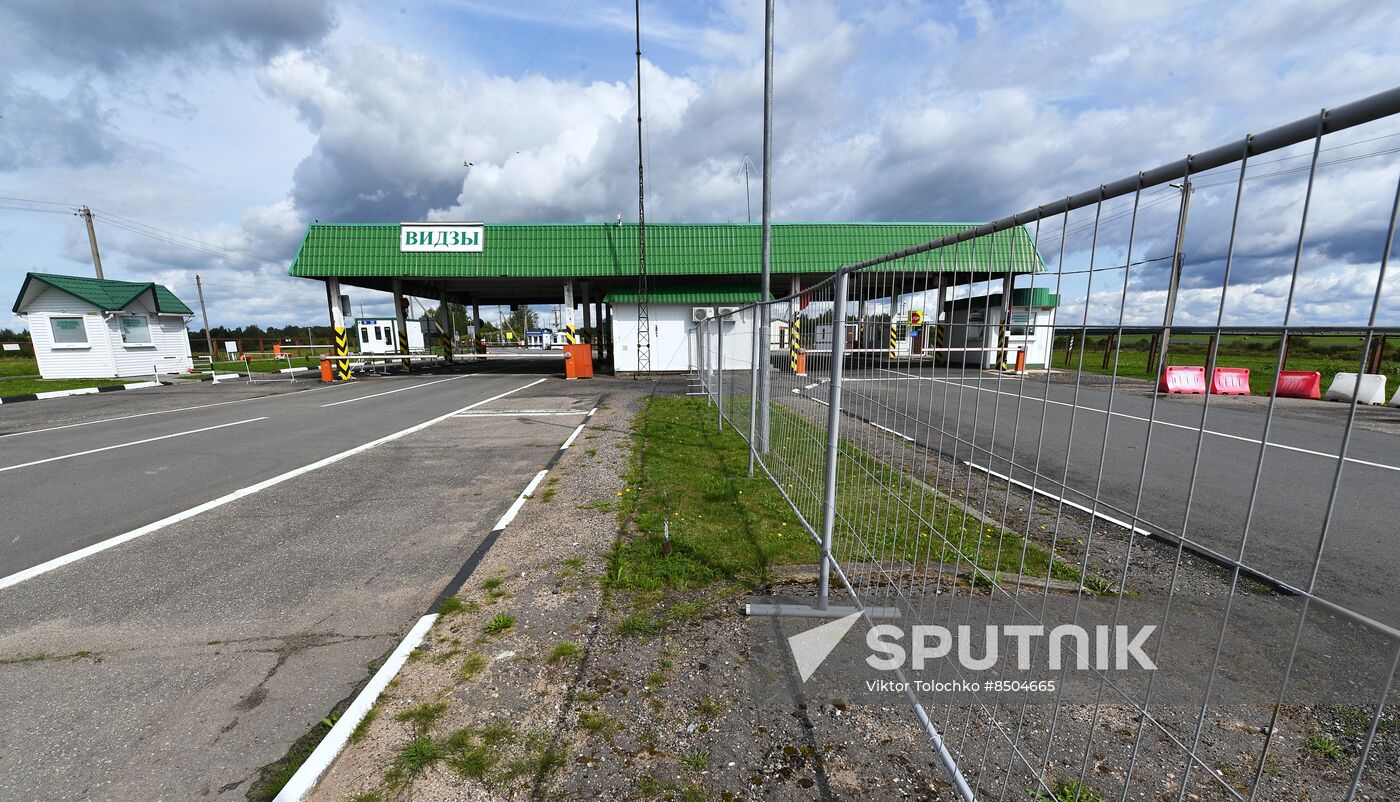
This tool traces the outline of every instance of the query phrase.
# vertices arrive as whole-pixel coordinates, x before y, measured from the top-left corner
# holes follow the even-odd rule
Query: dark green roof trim
[[[400,253],[398,224],[311,224],[288,274],[312,278],[587,278],[636,277],[638,233],[636,224],[486,224],[481,253]],[[947,236],[977,225],[968,223],[786,223],[773,225],[772,269],[775,274],[820,273]],[[654,276],[686,276],[758,275],[760,267],[761,226],[754,224],[649,224],[646,229],[648,274]],[[892,264],[890,269],[910,271],[1036,272],[1044,268],[1028,232],[1019,227]]]
[[[26,276],[11,311],[17,313],[32,281],[36,281],[73,296],[104,311],[118,311],[126,308],[144,293],[153,292],[157,313],[193,314],[192,310],[179,299],[165,286],[149,282],[134,282],[55,274],[46,274],[29,272]]]
[[[1050,288],[1040,287],[1012,288],[1012,307],[1051,308],[1058,307],[1060,296],[1050,292]],[[1002,303],[1002,293],[997,292],[987,296],[976,296],[968,298],[951,299],[944,304],[945,309],[955,308],[971,304],[977,307],[999,308]]]
[[[759,288],[727,285],[709,286],[659,286],[648,293],[648,302],[652,304],[693,305],[740,304],[756,303],[760,297]],[[604,298],[604,303],[615,304],[636,304],[638,300],[638,292],[634,289],[609,291]]]

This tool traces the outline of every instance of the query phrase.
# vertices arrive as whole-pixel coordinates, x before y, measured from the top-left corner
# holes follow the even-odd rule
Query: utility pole
[[[86,226],[96,277],[100,280],[104,278],[99,251],[96,239],[91,209],[85,205],[79,209],[79,215],[84,219]]]
[[[202,285],[201,277],[197,274],[196,279],[197,292],[201,308],[207,347],[212,361],[215,354],[209,324]]]
[[[762,170],[762,242],[760,296],[757,310],[761,316],[757,327],[759,366],[759,385],[757,389],[757,440],[759,453],[767,453],[769,445],[771,384],[770,313],[767,303],[770,297],[771,259],[772,135],[773,68],[774,54],[773,32],[774,0],[767,0],[765,6],[765,45],[762,156],[764,163]],[[835,321],[833,325],[840,326],[841,321]]]
[[[639,217],[638,240],[638,295],[637,318],[637,363],[633,378],[651,371],[651,325],[649,321],[649,291],[646,260],[645,199],[643,147],[642,88],[642,60],[640,30],[640,0],[634,2],[636,33],[636,76],[638,151]]]
[[[1170,330],[1173,325],[1174,315],[1178,297],[1180,280],[1183,266],[1183,250],[1190,202],[1194,189],[1192,182],[1187,178],[1180,184],[1173,183],[1170,186],[1180,189],[1182,196],[1175,239],[1173,256],[1164,316],[1163,329],[1159,346],[1154,353],[1154,359],[1150,369],[1155,371],[1166,357],[1169,349]],[[1212,381],[1211,377],[1207,375],[1207,382]]]

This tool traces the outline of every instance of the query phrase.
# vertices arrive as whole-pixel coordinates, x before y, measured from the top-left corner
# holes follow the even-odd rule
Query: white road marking
[[[191,430],[164,435],[67,454],[4,467],[0,467],[0,473],[73,458],[174,438],[268,419],[268,415],[232,422]]]
[[[586,422],[579,424],[563,444],[560,449],[560,451],[568,449],[584,428],[586,424]],[[597,407],[595,407],[587,413],[590,416],[597,412]]]
[[[54,426],[0,435],[0,439],[34,434],[150,416],[209,408],[277,397],[298,395],[348,385],[335,384],[310,389],[277,394],[251,397],[171,409],[153,411]]]
[[[462,413],[456,416],[464,418],[491,417],[526,417],[549,416],[576,416],[590,414],[585,411],[578,410],[568,411],[522,410],[520,411],[490,411]]]
[[[356,728],[376,702],[389,683],[398,673],[438,618],[438,613],[431,613],[420,618],[305,761],[278,793],[273,802],[300,802],[314,787],[316,783],[343,748]]]
[[[259,482],[146,525],[48,561],[0,579],[0,589],[4,589],[71,563],[164,528],[318,469],[335,463],[383,444],[422,430],[451,417],[455,414],[483,405],[544,382],[547,378],[537,380],[407,428]]]
[[[1131,525],[1117,518],[1110,516],[1046,491],[974,463],[964,460],[963,464],[1033,492],[1087,513],[1125,529],[1144,535],[1150,535],[1151,533],[1142,528]]]
[[[964,383],[931,377],[917,377],[940,383],[1001,395],[1070,408],[1076,408],[1073,403],[1046,399],[1035,396],[990,389]],[[1153,420],[1143,417],[1120,412],[1111,412],[1111,416],[1194,432],[1199,431],[1197,427],[1165,421],[1160,419]],[[1336,460],[1338,455],[1270,441],[1268,447],[1281,449]],[[1255,444],[1262,444],[1260,439],[1206,429],[1204,433],[1217,437]],[[1347,456],[1346,462],[1392,471],[1400,472],[1400,466],[1385,464]],[[1078,406],[1078,410],[1103,414],[1105,410],[1087,406]],[[913,374],[898,374],[908,376]]]
[[[449,381],[465,378],[470,374],[466,374],[408,386],[386,391],[339,401],[321,405],[321,407],[330,407],[338,405],[352,403],[363,400],[380,397],[392,394],[421,388]]]

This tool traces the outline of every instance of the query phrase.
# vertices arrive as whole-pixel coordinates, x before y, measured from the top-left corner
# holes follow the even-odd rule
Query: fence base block
[[[857,608],[846,606],[830,606],[823,608],[807,605],[783,604],[745,604],[745,614],[751,616],[826,618],[837,619],[863,611]],[[898,619],[902,616],[899,608],[881,607],[868,607],[863,610],[875,619]]]

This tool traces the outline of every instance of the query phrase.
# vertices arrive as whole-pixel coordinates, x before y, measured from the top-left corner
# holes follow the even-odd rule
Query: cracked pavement
[[[8,725],[0,730],[0,800],[67,799],[244,799],[262,767],[282,757],[292,743],[362,684],[486,535],[495,521],[569,433],[535,418],[455,417],[1,590],[0,594],[0,703]],[[103,518],[112,492],[124,520],[149,496],[149,521],[168,505],[191,507],[218,494],[198,482],[149,480],[152,468],[201,462],[252,479],[263,456],[277,471],[321,457],[329,420],[342,450],[529,383],[539,376],[490,373],[376,398],[368,395],[432,379],[394,378],[308,396],[291,393],[241,404],[59,430],[64,442],[39,442],[48,432],[0,441],[0,465],[22,464],[30,436],[40,453],[79,452],[83,441],[142,439],[157,424],[173,432],[195,428],[231,415],[266,415],[279,426],[256,430],[251,425],[106,452],[102,460],[67,459],[35,482],[24,468],[0,475],[10,527],[23,520],[28,542],[60,541],[75,548],[124,531]],[[551,380],[480,408],[498,410],[591,407],[597,400],[596,384],[564,396],[564,382]],[[75,509],[85,510],[93,531],[44,531],[26,522],[69,519]],[[366,400],[326,410],[319,404],[357,394]],[[141,410],[130,403],[115,413],[94,406],[93,419]],[[114,484],[113,470],[127,470],[137,481]],[[15,551],[8,571],[34,561]],[[39,418],[21,428],[43,428]]]

